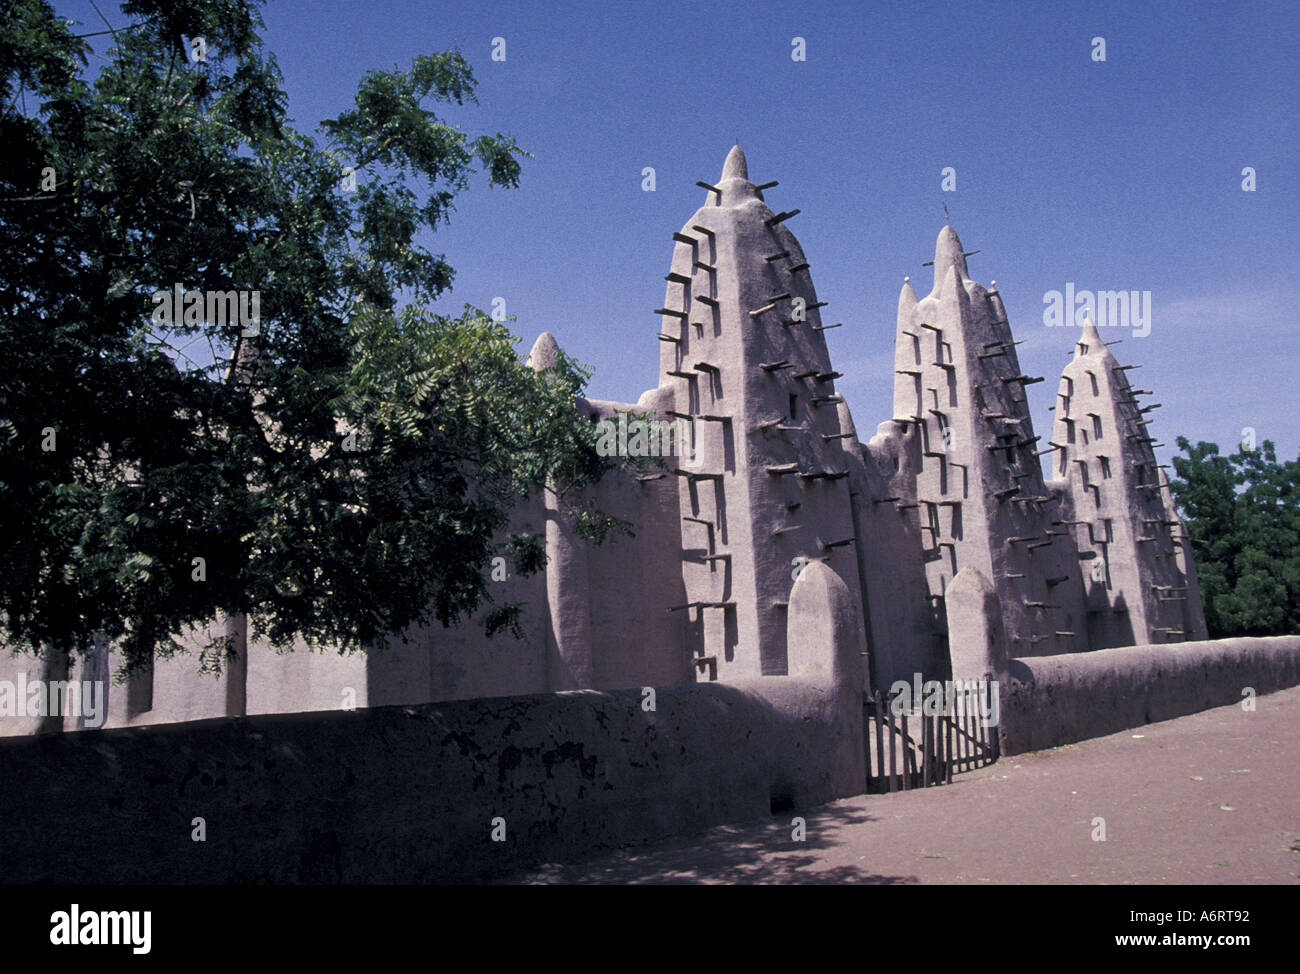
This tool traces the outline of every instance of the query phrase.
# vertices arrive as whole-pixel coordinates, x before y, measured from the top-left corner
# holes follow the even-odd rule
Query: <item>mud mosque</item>
[[[754,184],[739,145],[729,151],[717,183],[702,183],[704,203],[673,236],[663,306],[657,309],[660,383],[633,403],[580,399],[575,406],[595,423],[633,412],[688,426],[691,454],[667,458],[665,471],[608,474],[593,490],[602,509],[631,521],[636,534],[592,547],[581,540],[553,496],[536,495],[512,512],[512,528],[546,535],[546,571],[497,583],[503,600],[525,602],[525,638],[486,637],[477,625],[416,631],[369,658],[298,651],[278,655],[248,636],[245,619],[231,618],[213,625],[237,638],[241,659],[219,678],[199,675],[193,655],[167,659],[109,691],[107,726],[213,717],[457,700],[578,689],[616,689],[779,676],[791,673],[791,586],[809,563],[821,562],[848,588],[861,632],[862,685],[869,689],[922,675],[943,680],[954,671],[952,639],[964,616],[946,603],[958,572],[996,595],[1005,657],[1057,656],[1107,648],[1204,640],[1206,633],[1189,540],[1153,451],[1152,410],[1090,321],[1081,331],[1059,383],[1049,436],[1036,432],[1024,388],[1044,379],[1023,374],[999,291],[970,278],[961,242],[951,225],[939,230],[928,291],[905,282],[898,298],[892,414],[864,437],[839,392],[824,333],[840,324],[826,321],[803,250],[788,225],[799,210],[773,212],[763,196],[775,183]],[[12,656],[0,661],[0,677],[40,679],[42,661]],[[111,654],[96,649],[69,676],[103,677],[114,667]],[[555,361],[556,341],[544,332],[531,349],[530,366],[542,370]],[[36,722],[3,721],[0,734],[32,733]]]

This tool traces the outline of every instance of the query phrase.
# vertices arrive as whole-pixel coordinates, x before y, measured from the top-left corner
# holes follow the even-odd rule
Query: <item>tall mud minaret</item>
[[[717,185],[702,183],[707,200],[677,234],[661,319],[661,386],[673,389],[674,418],[690,424],[696,455],[679,463],[685,602],[675,610],[688,613],[687,639],[699,680],[787,673],[787,610],[794,575],[808,559],[824,559],[855,593],[860,590],[845,459],[838,441],[844,436],[823,327],[821,309],[802,248],[784,223],[799,211],[773,213],[762,194],[776,182],[757,186],[749,180],[745,156],[738,145],[729,152]]]
[[[1145,391],[1131,388],[1126,372],[1138,366],[1121,366],[1089,319],[1060,380],[1053,439],[1062,446],[1056,456],[1056,475],[1067,482],[1069,517],[1084,564],[1091,647],[1095,649],[1207,638],[1194,573],[1187,552],[1186,528],[1175,512],[1163,471],[1156,464],[1148,414],[1160,404],[1140,407],[1136,396]]]
[[[999,591],[1010,652],[1014,657],[1071,652],[1087,648],[1079,560],[1060,510],[1060,499],[1045,487],[1038,456],[1055,448],[1034,434],[1024,388],[1039,379],[1023,375],[1000,295],[969,278],[962,243],[949,225],[937,236],[932,292],[920,299],[906,283],[899,301],[895,372],[894,422],[911,425],[920,435],[915,500],[899,499],[900,514],[918,518],[930,599],[939,605],[956,572],[969,565],[979,569]]]

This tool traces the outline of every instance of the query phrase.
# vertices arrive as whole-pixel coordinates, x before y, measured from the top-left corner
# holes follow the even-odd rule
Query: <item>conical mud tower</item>
[[[1053,439],[1062,445],[1056,457],[1056,474],[1068,484],[1067,501],[1076,542],[1085,565],[1090,642],[1093,648],[1202,639],[1206,633],[1193,571],[1185,551],[1186,531],[1174,508],[1163,473],[1154,456],[1149,414],[1161,404],[1141,406],[1126,373],[1139,366],[1120,365],[1089,319],[1059,383]]]
[[[1026,385],[1043,380],[1023,374],[1000,296],[969,278],[962,243],[949,225],[939,233],[933,264],[932,292],[920,300],[906,283],[899,301],[894,408],[896,422],[913,424],[920,433],[921,458],[915,483],[929,596],[939,602],[955,574],[969,564],[990,579],[1000,594],[1005,627],[1013,655],[1043,655],[1085,648],[1080,578],[1076,555],[1060,513],[1060,502],[1044,484],[1038,456],[1054,448],[1035,435],[1025,396]]]
[[[794,575],[808,559],[824,559],[855,591],[858,584],[846,466],[838,441],[844,435],[823,328],[821,308],[801,246],[784,223],[799,211],[772,212],[762,194],[776,183],[757,186],[749,180],[744,152],[737,146],[729,152],[717,185],[702,183],[707,200],[677,234],[661,321],[661,382],[674,390],[675,417],[691,424],[696,456],[680,465],[684,580],[690,624],[687,637],[700,680],[787,672],[787,608]]]

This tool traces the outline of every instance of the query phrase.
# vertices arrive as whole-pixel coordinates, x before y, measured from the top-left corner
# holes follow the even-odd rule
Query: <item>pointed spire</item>
[[[918,303],[918,298],[910,283],[910,277],[904,279],[898,301],[898,327],[902,328],[905,323],[910,321],[910,314]]]
[[[1088,316],[1085,320],[1081,337],[1077,345],[1080,354],[1097,353],[1104,345],[1098,333],[1092,317]]]
[[[960,268],[950,263],[942,281],[936,279],[936,288],[941,302],[953,302],[959,309],[963,317],[969,305],[970,300],[963,283],[965,279]]]
[[[958,271],[960,278],[964,280],[969,277],[961,242],[956,233],[950,225],[945,224],[938,236],[933,264],[935,291],[944,282],[949,268],[954,266]]]
[[[537,338],[530,352],[528,364],[533,370],[539,372],[557,365],[559,348],[556,341],[550,332],[543,331]]]
[[[725,160],[721,177],[722,181],[733,178],[748,180],[747,161],[743,151],[738,143],[730,150]]]
[[[1081,335],[1075,346],[1075,357],[1096,356],[1115,361],[1114,356],[1101,337],[1091,316],[1085,319]]]

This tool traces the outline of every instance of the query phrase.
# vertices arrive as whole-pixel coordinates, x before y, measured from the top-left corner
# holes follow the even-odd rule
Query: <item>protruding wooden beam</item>
[[[778,186],[780,182],[773,180],[756,186],[755,189],[760,192]]]
[[[786,360],[768,363],[760,363],[760,368],[769,373],[792,367],[792,364]]]
[[[695,238],[679,232],[674,232],[672,235],[673,240],[679,243],[683,243],[693,246],[697,246],[699,241]]]
[[[799,214],[801,212],[800,208],[789,211],[784,211],[773,216],[765,220],[765,225],[771,228]]]
[[[658,308],[660,309],[655,309],[653,313],[662,315],[675,317],[685,321],[688,317],[687,312],[664,308]]]
[[[692,282],[692,277],[675,272],[670,272],[665,278],[666,281],[686,285],[690,285]]]
[[[720,197],[722,193],[721,189],[718,187],[701,180],[695,183],[699,187],[715,193]]]
[[[812,326],[812,330],[817,331],[822,331],[840,327],[844,324],[841,322],[828,325],[816,325]]]

